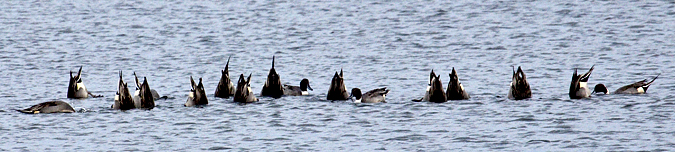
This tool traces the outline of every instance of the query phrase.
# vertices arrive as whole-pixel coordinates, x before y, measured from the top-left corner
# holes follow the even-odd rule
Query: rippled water
[[[100,151],[115,150],[170,151],[216,150],[345,151],[485,151],[596,151],[672,151],[675,145],[673,59],[675,47],[675,1],[581,1],[567,2],[545,1],[452,1],[377,2],[325,1],[303,2],[288,1],[208,2],[123,1],[75,1],[65,2],[43,1],[0,1],[0,8],[0,99],[6,105],[0,109],[1,150],[22,151]],[[241,105],[212,96],[228,56],[232,56],[230,75],[252,74],[252,88],[258,94],[269,70],[272,56],[276,56],[276,69],[285,83],[297,85],[302,78],[308,78],[315,91],[308,97],[263,98],[255,104]],[[109,109],[115,93],[119,70],[125,70],[125,80],[131,84],[132,71],[148,79],[150,86],[170,99],[156,101],[156,109],[120,111]],[[571,101],[566,94],[574,67],[584,71],[592,66],[596,67],[588,84],[605,83],[611,90],[636,81],[662,74],[645,95],[609,95]],[[439,104],[410,102],[423,95],[429,71],[433,69],[441,74],[444,84],[452,67],[456,68],[472,99]],[[392,90],[384,104],[358,104],[324,101],[333,72],[344,69],[346,88],[360,87],[363,91],[385,86]],[[533,89],[533,99],[521,101],[506,100],[513,65],[523,66]],[[81,113],[26,115],[13,110],[55,99],[67,101]],[[77,100],[65,98],[69,72],[83,65],[83,80],[91,92],[106,97]],[[203,77],[210,103],[204,108],[182,107],[190,88],[188,76]]]

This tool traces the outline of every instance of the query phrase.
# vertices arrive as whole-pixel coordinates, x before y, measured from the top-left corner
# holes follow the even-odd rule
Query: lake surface
[[[206,1],[192,2],[170,1],[1,1],[0,7],[0,101],[5,104],[0,110],[0,151],[184,151],[207,150],[258,151],[642,151],[675,151],[675,82],[672,75],[675,71],[675,1],[577,1],[569,2],[547,1],[405,1],[382,2],[322,1],[303,2],[287,1]],[[262,97],[258,103],[242,105],[212,96],[228,57],[232,56],[229,70],[235,82],[240,74],[252,74],[251,88],[258,95],[271,65],[272,56],[276,56],[276,69],[284,83],[296,85],[306,77],[314,89],[311,96],[274,99]],[[155,109],[119,111],[110,109],[116,90],[119,70],[124,70],[124,80],[134,87],[132,72],[148,79],[150,87],[170,98],[156,101]],[[645,95],[595,95],[590,99],[570,100],[567,94],[572,73],[576,67],[583,73],[595,65],[589,84],[605,83],[610,90],[661,74]],[[410,102],[424,95],[429,72],[434,68],[446,87],[453,66],[459,73],[459,77],[472,99],[438,104]],[[344,101],[326,101],[325,97],[333,74],[343,68],[347,90],[357,87],[365,91],[381,87],[392,89],[385,104],[355,104]],[[513,66],[522,66],[532,87],[533,99],[516,101],[506,99]],[[51,100],[64,100],[77,109],[79,113],[27,115],[14,110]],[[66,98],[69,71],[75,71],[84,65],[82,78],[90,92],[106,96],[79,100]],[[183,107],[190,88],[189,76],[203,78],[210,105],[201,108]]]

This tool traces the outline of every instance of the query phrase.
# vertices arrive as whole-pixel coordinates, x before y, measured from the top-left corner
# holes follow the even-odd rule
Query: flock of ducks
[[[168,97],[160,97],[156,90],[151,89],[145,76],[141,84],[135,72],[133,74],[136,85],[136,91],[132,94],[123,79],[122,70],[119,75],[118,89],[114,98],[114,102],[111,106],[112,109],[126,110],[133,109],[151,109],[155,107],[155,100]],[[441,76],[431,70],[426,91],[422,99],[414,99],[415,102],[429,102],[442,103],[451,100],[465,100],[471,98],[459,80],[457,72],[453,67],[449,74],[450,80],[444,92]],[[356,103],[383,103],[390,90],[386,88],[377,88],[364,93],[358,88],[353,88],[349,94],[345,87],[342,68],[339,73],[336,71],[331,81],[331,85],[326,96],[326,100],[350,100]],[[247,77],[240,73],[236,88],[230,78],[229,71],[229,57],[225,68],[221,71],[222,75],[215,92],[215,97],[224,98],[233,97],[233,102],[246,103],[251,103],[259,100],[253,92],[250,86],[251,74]],[[309,95],[308,91],[312,90],[308,79],[304,79],[300,82],[300,86],[282,85],[280,78],[274,67],[274,56],[272,66],[260,94],[267,97],[278,98],[285,96],[302,96]],[[593,92],[588,88],[587,83],[594,68],[593,66],[586,73],[579,75],[576,68],[573,74],[570,86],[569,95],[571,99],[589,98],[593,94],[610,94],[604,84],[596,84]],[[514,100],[531,99],[532,93],[524,72],[519,65],[517,69],[513,68],[513,74],[507,98]],[[75,111],[68,103],[61,101],[48,101],[17,111],[30,114],[45,113],[70,113]],[[71,70],[67,97],[78,99],[92,97],[103,97],[100,95],[95,95],[88,91],[81,79],[82,66],[75,76]],[[200,77],[197,84],[190,75],[191,89],[184,107],[207,105],[208,100]],[[646,79],[620,88],[612,93],[616,94],[641,94],[646,92],[649,87],[659,75],[650,81]]]

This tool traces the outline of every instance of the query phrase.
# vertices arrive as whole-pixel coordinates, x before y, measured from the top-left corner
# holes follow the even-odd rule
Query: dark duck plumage
[[[215,96],[217,97],[224,98],[229,98],[229,97],[234,95],[235,91],[235,89],[233,84],[231,81],[229,74],[229,65],[230,57],[228,57],[228,60],[224,70],[220,71],[222,72],[221,78],[215,92]]]
[[[343,73],[342,68],[338,76],[337,71],[332,79],[330,87],[327,94],[327,100],[347,100],[349,99],[349,95],[346,90],[345,87],[343,77]]]
[[[579,99],[586,98],[590,97],[591,93],[592,93],[589,88],[588,89],[587,83],[594,68],[594,66],[592,66],[589,70],[589,71],[584,74],[580,75],[577,74],[577,69],[575,69],[571,82],[569,93],[570,98],[573,99]]]
[[[61,101],[48,101],[50,102],[45,102],[32,106],[29,108],[18,110],[17,111],[28,114],[49,113],[71,113],[76,111],[72,108],[72,106],[65,102]]]
[[[459,81],[457,73],[453,67],[452,71],[449,75],[450,79],[446,93],[447,100],[462,100],[469,99],[470,97],[468,93],[465,90],[461,82]]]
[[[132,96],[128,89],[127,83],[124,82],[122,76],[122,71],[120,70],[119,74],[120,78],[118,82],[118,91],[117,91],[114,99],[114,103],[112,106],[113,109],[127,110],[135,108]]]
[[[273,56],[272,68],[271,68],[267,77],[267,79],[263,87],[261,92],[261,96],[266,96],[276,98],[280,98],[284,93],[280,78],[276,71],[274,67],[274,59],[275,57]]]
[[[284,95],[293,96],[298,96],[309,95],[308,90],[313,90],[309,84],[309,80],[305,78],[306,79],[301,80],[300,85],[301,86],[298,86],[284,85]]]
[[[660,74],[656,76],[650,81],[647,80],[649,79],[645,79],[622,87],[618,89],[613,92],[615,94],[642,94],[647,92],[647,90],[651,85],[660,75]],[[607,94],[609,93],[607,87],[602,84],[597,84],[594,89],[593,93],[598,93]]]
[[[430,73],[427,89],[423,98],[414,100],[412,100],[417,102],[424,101],[439,103],[447,102],[447,99],[446,94],[443,89],[442,83],[440,77],[440,75],[436,75],[433,70]]]
[[[190,76],[191,88],[189,95],[188,93],[188,98],[184,106],[188,107],[200,105],[206,105],[208,104],[208,100],[206,96],[204,88],[202,82],[202,78],[199,78],[199,83],[195,83],[192,77],[193,76]]]
[[[134,75],[137,87],[135,92],[133,96],[135,108],[149,109],[153,109],[155,106],[154,100],[160,96],[155,91],[150,88],[146,77],[144,77],[144,81],[140,84],[139,81],[135,72],[132,74]]]
[[[258,99],[252,91],[252,90],[250,86],[251,73],[246,80],[245,78],[244,80],[244,76],[242,73],[238,81],[237,89],[235,93],[233,101],[235,102],[244,103],[250,103],[258,101]]]
[[[354,103],[375,103],[386,102],[385,99],[386,95],[390,90],[383,88],[374,89],[365,93],[362,94],[361,90],[358,88],[353,88],[351,94],[353,94],[349,97],[354,97]]]
[[[524,99],[531,98],[531,90],[529,84],[526,79],[525,73],[523,71],[520,66],[519,66],[516,72],[515,68],[513,71],[512,82],[510,83],[510,87],[509,91],[508,98],[514,100],[519,100]]]
[[[102,97],[102,95],[94,95],[89,92],[83,82],[81,78],[82,66],[80,66],[79,71],[78,69],[77,75],[73,76],[73,72],[71,70],[70,73],[70,77],[68,89],[67,94],[67,98],[73,98],[77,99],[88,98],[90,95],[95,98],[98,97]]]

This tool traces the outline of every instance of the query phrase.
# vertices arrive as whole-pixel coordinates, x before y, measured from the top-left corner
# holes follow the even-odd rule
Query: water
[[[1,151],[104,151],[111,150],[170,151],[218,150],[313,151],[553,151],[672,151],[675,144],[673,78],[675,47],[675,1],[579,1],[567,2],[545,1],[455,1],[376,2],[326,1],[304,2],[272,1],[224,2],[106,1],[75,1],[64,2],[42,1],[2,1],[0,5],[0,87],[0,100],[6,105],[0,108]],[[212,97],[228,56],[232,56],[230,72],[235,82],[239,74],[252,74],[252,88],[258,95],[270,67],[272,56],[276,56],[276,68],[284,83],[298,85],[301,78],[308,78],[314,89],[310,97],[261,98],[261,102],[245,105],[234,104],[231,100]],[[605,83],[610,90],[662,73],[645,95],[609,95],[571,101],[567,94],[570,78],[575,67],[584,72],[593,65],[596,67],[588,84]],[[150,86],[170,99],[156,101],[156,109],[120,111],[110,109],[116,89],[119,70],[123,70],[125,79],[133,87],[132,72],[148,79]],[[429,71],[434,68],[445,84],[452,66],[457,69],[461,80],[471,96],[471,100],[442,103],[415,103],[410,101],[423,95]],[[392,90],[384,104],[358,104],[324,101],[332,74],[344,68],[346,88],[360,87],[363,91],[385,86]],[[523,66],[533,89],[533,99],[516,102],[506,99],[512,66]],[[50,100],[65,100],[81,113],[26,115],[14,110]],[[83,66],[83,80],[91,92],[106,97],[77,100],[65,98],[69,71],[74,71]],[[188,76],[203,77],[210,103],[204,108],[182,107],[190,88]]]

